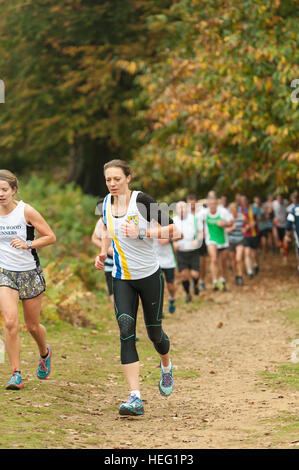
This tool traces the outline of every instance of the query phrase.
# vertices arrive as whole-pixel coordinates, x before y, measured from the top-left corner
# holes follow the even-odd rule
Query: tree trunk
[[[71,167],[68,182],[72,181],[81,186],[81,187],[85,193],[102,197],[106,195],[107,189],[103,172],[103,167],[106,162],[114,158],[104,141],[87,139],[75,143],[70,150]]]

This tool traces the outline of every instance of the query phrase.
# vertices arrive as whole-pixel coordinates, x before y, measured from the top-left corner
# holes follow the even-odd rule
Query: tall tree
[[[155,64],[149,64],[143,75],[137,77],[148,98],[149,111],[141,109],[139,113],[141,121],[146,120],[147,125],[138,132],[142,147],[135,155],[136,170],[146,187],[155,187],[157,192],[173,191],[179,186],[202,192],[212,185],[221,190],[244,190],[253,194],[257,188],[272,189],[276,187],[288,191],[297,186],[299,178],[298,164],[299,106],[291,100],[292,89],[290,85],[293,79],[299,77],[298,26],[298,1],[286,0],[219,0],[193,1],[178,0],[167,10],[148,19],[148,27],[155,33],[163,31],[164,35]]]
[[[0,77],[5,81],[7,93],[6,105],[0,108],[0,137],[1,166],[7,166],[17,171],[37,169],[50,169],[57,165],[69,165],[70,178],[81,184],[85,191],[97,194],[105,192],[102,177],[100,189],[98,179],[103,163],[119,153],[122,158],[130,159],[136,141],[133,136],[138,126],[132,107],[132,101],[139,92],[140,86],[134,83],[134,77],[143,66],[143,58],[154,56],[156,35],[147,36],[146,17],[156,12],[162,4],[167,5],[167,1],[141,0],[124,1],[118,0],[97,2],[82,0],[12,0],[8,2],[0,0],[1,11],[0,24]]]

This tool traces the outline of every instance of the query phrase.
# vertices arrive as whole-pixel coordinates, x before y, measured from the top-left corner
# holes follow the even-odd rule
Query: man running
[[[283,198],[282,194],[277,194],[277,198],[273,201],[274,223],[274,234],[276,246],[280,251],[282,248],[283,242],[285,234],[285,230],[287,217],[287,213],[288,201]]]
[[[189,194],[187,197],[187,201],[188,209],[193,216],[194,220],[195,233],[195,237],[197,237],[198,228],[198,221],[202,219],[202,212],[205,209],[200,201],[198,201],[196,194]],[[202,243],[198,250],[198,252],[200,259],[199,264],[200,268],[199,277],[199,290],[205,290],[206,263],[207,251],[206,242],[205,244],[204,232],[203,234]]]
[[[198,286],[200,266],[199,265],[199,253],[198,249],[201,243],[202,235],[202,225],[199,220],[194,225],[194,216],[188,211],[187,202],[181,201],[176,204],[176,214],[173,219],[174,223],[182,234],[183,238],[175,243],[174,246],[176,250],[178,269],[181,276],[181,280],[183,288],[186,294],[185,302],[192,302],[192,296],[190,292],[190,281],[193,280],[194,292],[195,296],[199,294],[199,290]]]

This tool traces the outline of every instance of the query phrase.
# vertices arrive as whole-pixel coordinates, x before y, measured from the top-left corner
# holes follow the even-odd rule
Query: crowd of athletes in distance
[[[168,308],[170,313],[175,313],[176,287],[176,278],[181,282],[185,295],[185,302],[191,302],[193,295],[198,296],[200,292],[210,288],[214,291],[226,291],[228,278],[238,286],[242,286],[258,275],[261,263],[269,263],[272,256],[280,256],[283,265],[288,264],[288,256],[290,249],[295,249],[297,256],[299,251],[299,233],[298,224],[299,208],[298,203],[299,199],[297,190],[286,197],[282,194],[270,195],[264,201],[258,195],[251,200],[245,195],[237,193],[232,201],[225,195],[217,196],[215,191],[210,191],[205,199],[198,199],[195,194],[190,194],[185,201],[179,201],[173,209],[173,220],[182,234],[182,239],[158,239],[154,240],[156,254],[166,282],[168,294]],[[113,249],[111,244],[105,264],[105,274],[109,296],[113,304],[112,278],[113,258]],[[92,236],[92,243],[101,248],[101,237],[102,217],[99,218]],[[97,214],[102,215],[102,199],[97,204]],[[211,283],[207,284],[208,270]],[[298,275],[299,273],[299,257],[298,259]]]

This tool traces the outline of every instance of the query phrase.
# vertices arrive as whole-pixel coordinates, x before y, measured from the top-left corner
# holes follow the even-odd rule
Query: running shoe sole
[[[143,408],[138,411],[134,411],[129,409],[125,407],[120,407],[119,411],[119,415],[124,416],[139,416],[144,414],[144,410]]]
[[[24,388],[24,383],[22,383],[19,385],[15,384],[11,384],[5,387],[7,391],[8,390],[19,390],[23,388]]]

